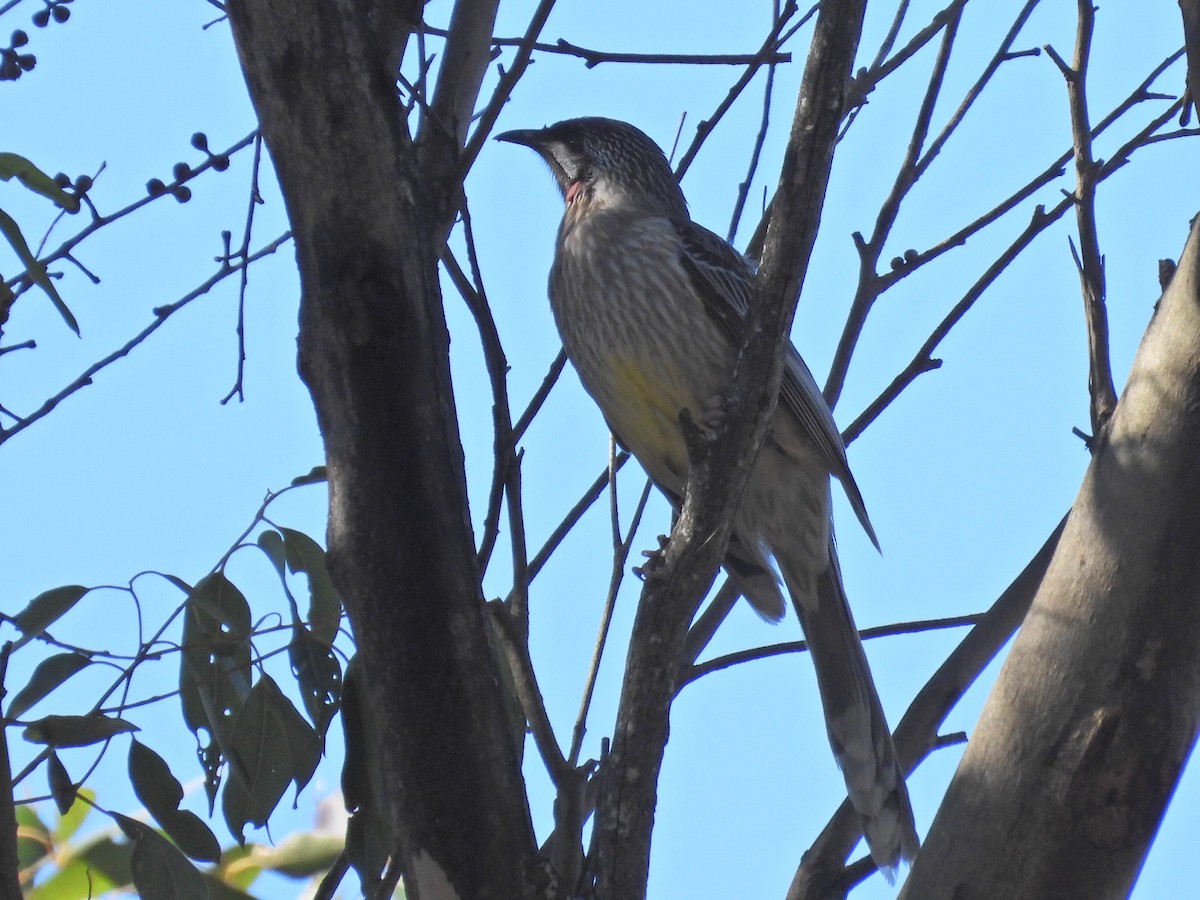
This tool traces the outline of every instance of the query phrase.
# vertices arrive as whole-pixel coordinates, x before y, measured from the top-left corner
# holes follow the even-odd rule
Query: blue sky
[[[322,459],[310,400],[295,374],[297,287],[292,252],[287,248],[252,269],[246,311],[246,402],[219,403],[235,380],[237,291],[232,279],[175,316],[148,342],[0,450],[1,608],[9,613],[56,584],[122,584],[147,568],[198,580],[244,528],[263,497]],[[840,499],[836,510],[844,575],[860,626],[983,610],[1020,570],[1071,503],[1088,459],[1071,426],[1087,429],[1085,334],[1064,219],[1004,274],[938,350],[944,368],[921,377],[849,450],[884,552],[877,555]],[[204,0],[174,3],[73,3],[70,22],[34,30],[27,21],[39,4],[20,2],[0,23],[29,31],[38,69],[3,88],[9,129],[2,149],[26,155],[49,172],[102,173],[91,195],[106,212],[137,199],[149,177],[168,179],[174,162],[203,160],[188,139],[203,130],[215,150],[233,144],[255,126],[226,24],[201,29],[218,13]],[[824,736],[809,661],[791,656],[743,665],[688,686],[676,705],[661,787],[650,896],[781,896],[801,855],[839,801],[843,790]],[[36,337],[39,348],[0,356],[0,402],[17,412],[32,409],[213,272],[224,228],[241,236],[251,174],[246,152],[226,172],[197,179],[188,205],[165,199],[88,239],[76,256],[103,280],[95,286],[71,266],[57,284],[82,325],[83,340],[68,332],[43,296],[23,296],[5,330],[5,344]],[[1062,77],[1045,55],[1009,62],[904,207],[885,257],[928,246],[1021,186],[1070,143]],[[483,273],[510,365],[513,410],[521,410],[559,348],[544,289],[561,202],[543,165],[521,148],[489,142],[467,183]],[[877,92],[839,151],[817,250],[792,335],[819,380],[823,380],[853,291],[857,268],[850,232],[868,232],[904,151],[931,51]],[[1115,377],[1122,383],[1158,292],[1156,260],[1179,254],[1200,190],[1195,143],[1175,142],[1146,149],[1102,188],[1098,211],[1107,266]],[[737,69],[602,65],[589,71],[578,60],[541,55],[505,109],[498,128],[533,127],[584,113],[627,118],[668,147],[685,112],[684,142],[737,78]],[[604,503],[590,511],[532,587],[532,651],[552,719],[563,741],[569,738],[608,580],[610,525]],[[868,322],[835,415],[848,424],[903,367],[931,329],[1031,214],[1032,204],[887,294]],[[600,49],[653,52],[752,52],[768,28],[769,4],[585,4],[563,0],[543,34]],[[528,543],[535,549],[606,463],[605,425],[568,370],[526,438],[523,469]],[[1099,119],[1180,42],[1176,8],[1110,4],[1100,9],[1091,76],[1091,111]],[[761,76],[718,128],[683,183],[695,219],[724,233],[761,108]],[[475,330],[462,303],[447,289],[453,367],[474,521],[483,518],[491,466],[491,412]],[[961,635],[959,631],[872,641],[868,651],[892,723]],[[1169,897],[1200,817],[1200,779],[1192,772],[1181,787],[1134,896]],[[968,8],[934,128],[945,120],[1020,4],[974,2]],[[626,577],[583,752],[593,756],[610,727],[638,583]],[[55,634],[93,646],[120,645],[135,619],[127,594],[93,592]],[[129,715],[184,782],[200,774],[173,701]],[[770,135],[740,236],[747,237],[782,149],[801,66],[778,69]],[[928,761],[910,781],[920,830],[927,828],[960,753],[947,749]],[[794,622],[771,628],[740,607],[716,637],[714,653],[799,637]],[[242,551],[229,570],[261,615],[286,608],[264,559]],[[1016,46],[1052,44],[1067,57],[1074,39],[1073,6],[1043,3]],[[324,491],[307,487],[271,507],[274,521],[322,536]],[[311,823],[313,802],[337,789],[336,751],[294,811],[281,807],[270,829],[276,839]],[[138,805],[123,783],[125,746],[118,743],[91,782],[109,807],[131,813]],[[53,215],[12,184],[0,184],[0,204],[37,237]],[[269,242],[287,227],[277,190],[266,175],[253,245]],[[550,788],[531,751],[527,773],[536,823],[544,836],[550,820]],[[179,600],[169,589],[142,578],[144,617],[152,623]],[[507,594],[510,576],[504,535],[484,582],[487,596]],[[987,690],[978,685],[948,720],[946,731],[970,730]],[[666,506],[653,502],[634,548],[648,548],[668,526]],[[149,695],[174,686],[174,664],[147,666],[136,687]],[[499,34],[520,35],[533,4],[504,4]],[[621,509],[626,523],[644,481],[632,465],[621,476]],[[873,55],[891,14],[880,5],[868,22],[863,61]],[[90,704],[100,675],[66,691],[63,701]],[[38,657],[27,652],[14,659],[8,686],[19,685]],[[937,6],[915,2],[902,42]],[[854,896],[888,898],[896,893],[877,877]],[[1184,74],[1179,66],[1164,75],[1162,90],[1178,91]],[[275,897],[296,896],[297,885],[263,881]],[[63,756],[75,776],[91,761],[83,753]],[[430,4],[428,20],[445,24],[446,4]],[[45,778],[36,773],[20,790],[40,794]],[[82,224],[60,222],[49,247]],[[1064,180],[1035,198],[1052,205]],[[1129,121],[1141,124],[1157,106],[1146,104]],[[1103,158],[1120,140],[1107,139],[1095,151]],[[789,48],[800,61],[808,33]],[[17,757],[30,751],[10,734]]]

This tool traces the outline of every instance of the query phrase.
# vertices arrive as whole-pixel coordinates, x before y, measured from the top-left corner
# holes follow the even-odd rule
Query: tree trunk
[[[365,676],[367,709],[379,731],[388,796],[382,801],[400,840],[399,856],[409,897],[507,899],[531,896],[538,863],[522,778],[484,629],[482,600],[466,497],[464,466],[450,380],[448,342],[437,275],[437,257],[449,223],[445,199],[454,187],[422,170],[397,97],[395,66],[412,24],[419,19],[419,3],[316,0],[229,0],[227,8],[250,92],[281,183],[295,237],[301,281],[300,371],[313,396],[327,456],[330,496],[328,539],[331,572],[348,610]],[[441,171],[454,171],[456,160],[439,160]],[[457,152],[453,140],[441,152]]]
[[[905,887],[901,898],[972,900],[976,898],[1117,898],[1129,893],[1195,739],[1200,718],[1200,428],[1200,218],[1145,336],[1107,436],[1101,438],[1058,548]]]

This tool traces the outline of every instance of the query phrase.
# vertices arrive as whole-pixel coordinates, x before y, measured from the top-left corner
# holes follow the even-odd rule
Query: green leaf
[[[296,622],[293,626],[293,636],[288,648],[289,659],[300,690],[305,709],[322,740],[340,703],[342,679],[341,667],[337,657],[330,646]]]
[[[208,827],[194,813],[177,809],[184,796],[183,789],[163,759],[151,749],[134,739],[131,743],[128,766],[131,781],[136,795],[160,826],[182,851],[192,858],[215,863],[220,857],[219,843]]]
[[[26,869],[34,865],[47,856],[52,847],[50,831],[41,820],[32,805],[19,803],[16,807],[18,863],[20,869]]]
[[[280,528],[285,540],[287,563],[291,572],[304,572],[308,576],[310,596],[309,620],[313,633],[327,643],[332,644],[340,622],[342,604],[328,571],[325,550],[308,535],[292,529]]]
[[[160,755],[136,739],[131,739],[128,760],[128,770],[135,795],[157,821],[164,812],[171,813],[177,809],[184,796],[182,787]]]
[[[323,874],[332,866],[344,847],[344,836],[310,832],[293,834],[284,839],[277,847],[255,846],[250,857],[265,869],[279,872],[293,878],[308,878]]]
[[[169,816],[161,823],[165,832],[186,855],[196,860],[216,863],[221,857],[221,849],[216,837],[204,821],[191,810],[179,810]]]
[[[134,885],[141,900],[208,900],[207,885],[202,875],[183,855],[176,847],[151,828],[137,821],[118,814],[113,814],[118,824],[133,843],[130,865]]]
[[[286,554],[283,536],[272,528],[262,532],[258,537],[256,543],[273,564],[281,579],[284,577]]]
[[[25,893],[26,900],[85,900],[106,895],[113,890],[131,885],[132,877],[129,868],[131,845],[125,842],[118,843],[110,837],[101,837],[72,855],[69,848],[60,848],[55,860],[59,869],[44,882]]]
[[[20,612],[13,618],[13,622],[24,634],[15,644],[14,649],[18,649],[30,640],[39,636],[54,622],[69,611],[90,589],[79,585],[68,585],[51,589],[38,595]]]
[[[48,779],[51,795],[55,803],[60,816],[66,815],[73,805],[76,797],[75,785],[56,753],[51,752],[48,758]]]
[[[0,180],[8,181],[15,176],[26,188],[47,198],[63,209],[72,212],[78,211],[80,204],[78,198],[68,193],[28,159],[13,153],[0,152]]]
[[[68,812],[60,816],[53,830],[53,839],[56,845],[62,846],[74,835],[92,810],[90,801],[94,801],[96,794],[91,788],[79,787],[76,791],[77,796],[89,802],[75,803]]]
[[[234,727],[230,754],[231,774],[223,795],[223,810],[228,826],[240,843],[244,843],[244,827],[247,823],[261,827],[265,824],[281,799],[289,783],[295,782],[298,793],[310,779],[320,758],[320,742],[316,734],[269,676],[263,675],[255,685],[238,714]]]
[[[199,755],[206,774],[206,790],[211,813],[221,779],[221,765],[236,715],[250,689],[251,646],[250,641],[251,622],[249,606],[242,593],[219,571],[203,579],[189,594],[185,606],[180,676],[180,695],[185,724],[196,735]]]
[[[44,291],[69,327],[79,336],[80,330],[77,321],[58,293],[45,267],[31,251],[17,223],[7,213],[0,209],[0,229],[23,265],[30,280]]]
[[[35,669],[29,681],[13,698],[8,707],[7,716],[11,719],[18,719],[30,708],[58,687],[71,676],[90,664],[90,658],[80,653],[69,652],[54,655],[42,661]]]
[[[32,743],[45,744],[54,747],[77,747],[88,746],[108,739],[118,734],[140,730],[135,725],[122,719],[98,715],[76,716],[50,715],[31,722],[24,730],[23,737]]]

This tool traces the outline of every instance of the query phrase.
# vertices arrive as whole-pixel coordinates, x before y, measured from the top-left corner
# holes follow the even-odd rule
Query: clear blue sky
[[[38,592],[62,583],[121,584],[147,568],[198,580],[246,525],[262,497],[322,460],[310,399],[295,375],[297,285],[290,247],[251,270],[247,307],[246,402],[219,405],[235,379],[237,294],[232,279],[170,320],[150,341],[0,450],[0,571],[5,572],[0,607],[11,614]],[[860,626],[983,610],[1021,569],[1071,503],[1088,459],[1071,426],[1087,429],[1086,344],[1065,219],[1010,268],[939,349],[944,368],[924,376],[852,447],[849,455],[884,550],[877,555],[839,500],[843,569]],[[202,129],[215,149],[230,145],[255,127],[228,30],[209,3],[74,3],[69,23],[34,30],[32,0],[0,17],[7,31],[26,28],[38,69],[2,89],[8,126],[1,150],[23,153],[50,172],[91,173],[106,165],[91,195],[105,212],[126,205],[179,160],[201,161],[188,139]],[[689,686],[678,701],[660,790],[650,896],[782,896],[799,858],[842,797],[842,785],[825,740],[808,659],[794,656],[744,665]],[[83,340],[69,333],[42,295],[23,296],[5,330],[5,344],[36,337],[38,349],[0,356],[0,403],[28,412],[213,272],[224,228],[241,237],[250,175],[248,153],[227,172],[196,180],[190,204],[164,200],[87,240],[76,255],[102,282],[98,286],[68,266],[57,286],[83,326]],[[1046,56],[1009,62],[902,211],[887,257],[937,241],[1043,169],[1070,142],[1062,78]],[[543,166],[522,148],[488,143],[467,185],[484,275],[510,364],[511,403],[519,411],[558,350],[544,285],[561,203]],[[868,232],[902,155],[931,51],[874,96],[839,153],[816,255],[793,335],[819,381],[827,370],[858,272],[850,232]],[[1115,376],[1122,381],[1157,296],[1157,259],[1177,256],[1200,197],[1196,143],[1174,142],[1146,150],[1101,189],[1100,235],[1107,262]],[[507,106],[500,128],[533,127],[583,113],[627,118],[669,147],[683,113],[685,142],[738,76],[734,68],[598,66],[542,55]],[[603,503],[591,511],[532,587],[533,655],[559,737],[569,738],[608,580],[610,527]],[[933,327],[1029,216],[1030,206],[889,294],[869,320],[836,414],[845,425],[897,374]],[[769,3],[585,4],[563,0],[543,34],[595,48],[653,52],[753,52],[769,24]],[[535,549],[606,462],[605,424],[568,371],[526,439],[523,465],[528,542]],[[1175,5],[1106,4],[1099,13],[1091,82],[1093,115],[1099,119],[1181,41]],[[761,108],[761,75],[715,133],[683,183],[695,219],[724,233]],[[447,289],[454,372],[475,523],[484,515],[491,463],[491,413],[475,331],[461,302]],[[962,634],[954,632],[873,641],[869,653],[892,724]],[[1200,779],[1193,772],[1181,787],[1135,896],[1170,897],[1200,820]],[[936,126],[945,120],[1020,4],[969,3]],[[127,594],[93,593],[62,625],[60,637],[93,646],[121,647],[135,618]],[[590,722],[585,757],[609,731],[638,583],[627,577]],[[173,700],[129,715],[185,783],[200,774]],[[770,136],[748,206],[745,240],[781,152],[801,67],[779,68]],[[911,781],[918,826],[926,830],[960,753],[947,749],[925,764]],[[715,639],[714,653],[799,637],[794,622],[771,628],[739,608]],[[1017,47],[1051,44],[1068,56],[1074,37],[1074,5],[1043,3]],[[261,616],[286,609],[264,561],[245,551],[230,570]],[[311,824],[313,803],[337,789],[336,751],[292,813],[285,803],[271,824],[275,838]],[[309,487],[271,509],[276,522],[322,536],[324,494]],[[120,740],[91,783],[110,808],[133,813],[138,804],[123,784],[125,746]],[[52,216],[12,184],[0,184],[0,204],[38,237]],[[253,244],[266,243],[288,226],[268,173]],[[531,749],[528,776],[539,834],[550,828],[550,789]],[[144,578],[143,615],[152,624],[179,599],[173,592]],[[946,731],[970,730],[987,691],[980,685],[951,716]],[[489,597],[508,592],[507,546],[503,537],[484,585]],[[647,549],[668,526],[665,506],[655,501],[634,547]],[[160,663],[136,683],[145,695],[172,689],[175,664]],[[863,61],[873,55],[891,14],[880,4],[868,22]],[[500,34],[521,34],[532,3],[504,5]],[[621,508],[627,522],[643,480],[632,465],[622,474]],[[38,657],[26,651],[14,660],[8,687],[18,686]],[[92,701],[99,675],[63,695],[83,708]],[[914,3],[904,41],[939,4]],[[877,877],[854,896],[888,898],[896,893]],[[91,758],[74,752],[63,757],[76,777]],[[277,879],[270,896],[296,896],[299,887]],[[1178,92],[1184,73],[1176,66],[1160,84]],[[433,4],[427,18],[444,25],[447,4]],[[50,247],[82,223],[60,222]],[[44,792],[39,772],[20,791]],[[1037,198],[1052,205],[1061,182]],[[808,33],[790,47],[801,60]],[[30,751],[11,733],[18,759]],[[0,272],[15,267],[0,251]]]

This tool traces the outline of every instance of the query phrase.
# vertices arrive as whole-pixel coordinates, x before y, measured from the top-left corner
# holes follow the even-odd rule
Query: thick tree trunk
[[[519,766],[485,636],[480,588],[466,498],[464,468],[450,382],[448,344],[436,269],[455,185],[427,177],[405,125],[395,86],[395,67],[410,24],[420,17],[419,3],[314,0],[229,0],[227,6],[247,82],[281,183],[294,232],[302,286],[300,370],[313,396],[326,449],[330,489],[329,552],[331,571],[346,603],[364,669],[367,709],[379,730],[388,795],[383,801],[398,835],[408,897],[508,899],[531,896],[538,862]],[[455,160],[442,160],[441,171],[455,170]]]
[[[1196,736],[1200,714],[1200,402],[1200,218],[1145,336],[1106,439],[1100,442],[1055,555],[901,896],[924,900],[990,898],[1114,898],[1128,895]]]

